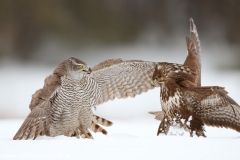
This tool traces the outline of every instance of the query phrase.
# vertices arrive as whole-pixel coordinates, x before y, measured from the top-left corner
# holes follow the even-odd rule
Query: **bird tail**
[[[96,115],[93,116],[93,121],[98,124],[105,126],[111,126],[113,123],[112,122],[108,120],[103,118]]]
[[[103,128],[97,124],[93,121],[91,125],[90,130],[91,130],[96,133],[99,132],[103,133],[103,134],[107,135],[107,131]]]
[[[155,115],[155,119],[158,120],[162,121],[162,120],[164,117],[164,112],[162,111],[151,111],[147,113]]]

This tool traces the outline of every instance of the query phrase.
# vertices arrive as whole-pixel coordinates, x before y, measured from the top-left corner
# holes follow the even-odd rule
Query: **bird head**
[[[65,60],[59,64],[57,68],[54,70],[54,74],[55,74],[61,77],[62,76],[66,75],[70,75],[75,77],[82,76],[84,74],[90,74],[92,71],[90,67],[84,62],[74,57],[72,57],[70,58],[66,60]]]
[[[91,69],[86,63],[74,57],[70,57],[72,58],[69,58],[70,63],[71,61],[72,70],[76,72],[90,74],[92,70]]]
[[[170,64],[165,62],[160,62],[162,63],[158,63],[155,68],[152,79],[151,84],[152,87],[158,87],[162,84],[167,83],[170,79],[171,81],[171,76],[170,78],[169,74],[171,70],[171,66]]]
[[[167,79],[167,74],[166,70],[167,71],[164,67],[164,65],[156,65],[154,73],[152,78],[151,85],[153,87],[159,86],[162,82],[163,84]]]

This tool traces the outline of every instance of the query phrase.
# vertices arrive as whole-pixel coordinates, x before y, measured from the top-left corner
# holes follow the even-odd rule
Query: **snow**
[[[0,159],[97,159],[112,159],[116,160],[121,159],[172,159],[176,160],[183,159],[185,160],[190,159],[232,159],[240,159],[240,155],[239,151],[240,145],[240,133],[230,129],[211,127],[205,127],[207,138],[200,137],[190,137],[189,133],[177,128],[171,128],[170,132],[168,136],[162,135],[156,136],[157,130],[160,122],[155,120],[155,118],[147,112],[160,110],[159,88],[140,95],[135,98],[129,98],[122,100],[114,100],[97,107],[94,113],[107,119],[115,123],[110,127],[104,127],[108,132],[107,136],[100,133],[92,133],[94,140],[72,138],[63,136],[53,137],[42,136],[33,141],[31,140],[13,141],[12,139],[28,114],[29,110],[28,106],[30,102],[32,94],[38,89],[42,87],[44,78],[52,72],[55,66],[45,66],[38,64],[22,64],[15,61],[12,63],[5,62],[0,64],[0,73],[1,77],[0,90],[0,95],[1,99],[0,104]],[[216,53],[220,52],[210,49],[203,49],[202,58],[203,65],[202,76],[202,85],[206,86],[215,85],[224,86],[234,100],[238,103],[240,103],[238,90],[240,86],[239,80],[240,76],[240,71],[220,71],[214,68]],[[129,55],[128,58],[124,57],[131,52],[135,53],[152,52],[155,54],[162,53],[166,53],[165,50],[157,49],[151,50],[139,48],[137,51],[133,49],[125,49],[126,54],[122,56],[120,51],[111,50],[113,56],[109,55],[105,55],[101,58],[114,58],[121,57],[125,59],[136,59],[136,55]],[[171,60],[174,54],[172,52],[167,55],[159,55],[160,59],[155,59],[158,61],[167,61],[177,63],[183,62],[185,54],[181,50],[181,53],[177,55],[182,58]],[[217,56],[219,62],[226,58],[226,56]],[[142,60],[146,58],[139,56]],[[228,53],[225,49],[223,52]],[[87,62],[89,60],[82,59]],[[105,52],[100,50],[99,52]]]
[[[188,134],[173,136],[170,135],[166,136],[164,135],[156,136],[157,127],[159,122],[153,119],[151,115],[145,117],[123,120],[113,120],[114,124],[112,127],[106,128],[109,134],[105,136],[99,133],[93,135],[95,140],[71,138],[63,136],[54,137],[54,138],[45,136],[39,137],[34,141],[30,140],[13,141],[12,138],[21,124],[23,120],[1,120],[0,125],[1,129],[0,134],[0,159],[27,159],[31,158],[36,159],[116,159],[114,160],[123,159],[187,159],[232,159],[230,160],[239,159],[240,134],[232,130],[206,127],[207,138],[189,137]]]

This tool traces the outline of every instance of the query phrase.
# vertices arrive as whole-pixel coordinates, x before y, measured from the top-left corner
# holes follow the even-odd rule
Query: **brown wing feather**
[[[61,83],[60,77],[54,74],[49,75],[46,79],[45,79],[43,88],[38,90],[32,95],[32,99],[30,103],[29,107],[31,110],[37,106],[38,105],[45,101],[47,101],[54,91],[59,87],[60,87]]]
[[[94,115],[93,120],[95,123],[105,126],[112,126],[113,122],[110,121],[106,119],[96,115]]]
[[[186,37],[186,44],[187,46],[188,54],[185,61],[183,65],[185,65],[189,67],[190,69],[194,70],[196,74],[194,77],[193,86],[190,87],[200,87],[201,85],[201,63],[200,46],[200,42],[199,37],[197,31],[197,29],[192,18],[190,18],[190,37]],[[187,84],[186,81],[183,85]]]
[[[106,135],[107,135],[107,131],[103,128],[93,121],[92,122],[90,129],[91,130],[95,133],[100,132]]]
[[[134,60],[128,61],[123,61],[119,63],[119,59],[115,60],[104,61],[110,63],[103,65],[107,67],[96,70],[92,72],[94,77],[99,85],[101,92],[101,96],[98,100],[97,104],[99,105],[100,104],[116,98],[122,99],[121,98],[133,97],[154,88],[151,85],[151,81],[156,64],[153,62],[148,62],[136,60],[135,62]]]
[[[119,58],[117,59],[108,59],[101,62],[92,68],[92,71],[96,71],[104,68],[110,67],[110,66],[118,64],[123,62],[123,60]]]
[[[222,127],[231,128],[239,132],[240,132],[240,107],[232,98],[227,95],[227,91],[225,91],[223,87],[213,86],[215,87],[203,87],[195,89],[193,88],[199,99],[200,104],[194,108],[195,111],[197,116],[202,120],[204,124],[211,126]]]
[[[46,108],[43,108],[39,106],[33,109],[25,120],[20,128],[16,134],[13,139],[15,140],[19,139],[19,140],[23,138],[24,139],[32,138],[34,139],[39,135],[49,135],[49,130],[47,114]]]

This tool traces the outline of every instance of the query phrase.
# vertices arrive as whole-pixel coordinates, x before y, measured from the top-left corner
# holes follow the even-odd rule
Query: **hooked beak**
[[[155,86],[157,82],[156,78],[155,80],[152,80],[151,82],[151,86],[154,87],[155,87]]]
[[[86,69],[82,70],[86,73],[89,74],[92,72],[92,69],[88,66],[87,65]]]

